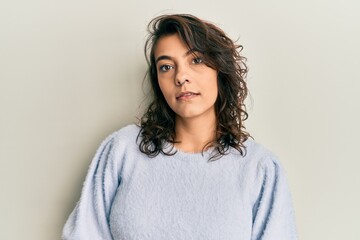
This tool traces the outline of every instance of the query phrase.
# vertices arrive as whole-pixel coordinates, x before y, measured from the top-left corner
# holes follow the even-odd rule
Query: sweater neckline
[[[209,159],[213,150],[214,150],[214,147],[211,147],[204,151],[200,152],[186,152],[175,147],[172,143],[168,142],[166,142],[164,149],[164,151],[169,152],[172,154],[174,154],[173,157],[183,159],[187,159],[191,160],[192,159],[196,160]]]
[[[206,160],[210,159],[211,155],[217,150],[213,147],[210,147],[207,149],[201,152],[186,152],[179,149],[175,147],[172,143],[168,142],[165,145],[165,151],[170,151],[171,153],[175,153],[174,157],[183,159],[187,159],[191,160],[192,159],[197,160],[195,159],[202,160]],[[252,143],[252,140],[253,139],[249,138],[243,143],[246,148]],[[230,147],[228,151],[229,154],[236,152],[239,152],[231,147]]]

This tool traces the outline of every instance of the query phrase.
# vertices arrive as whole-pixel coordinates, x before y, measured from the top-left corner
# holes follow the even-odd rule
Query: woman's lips
[[[201,94],[197,93],[186,91],[188,92],[182,92],[176,96],[176,99],[179,100],[185,100],[193,98]]]

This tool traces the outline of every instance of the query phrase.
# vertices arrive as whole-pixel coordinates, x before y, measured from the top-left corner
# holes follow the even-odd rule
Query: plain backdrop
[[[225,30],[231,38],[242,44],[250,71],[247,79],[251,94],[248,103],[249,118],[246,127],[256,140],[269,148],[278,155],[285,168],[292,194],[300,239],[307,240],[360,240],[359,226],[360,204],[359,155],[360,91],[360,1],[311,0],[295,1],[284,0],[264,1],[189,1],[155,0],[151,1],[37,0],[30,1],[0,0],[0,215],[0,239],[23,239],[40,240],[59,239],[62,227],[79,198],[83,180],[92,157],[100,143],[108,134],[128,124],[136,122],[147,102],[144,97],[148,90],[147,85],[142,83],[146,67],[143,51],[147,24],[153,17],[167,13],[190,13],[214,23]]]

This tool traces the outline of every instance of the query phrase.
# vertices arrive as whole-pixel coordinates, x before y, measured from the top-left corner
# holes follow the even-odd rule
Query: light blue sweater
[[[134,125],[130,125],[110,135],[100,146],[90,166],[82,191],[80,199],[63,228],[63,239],[74,240],[172,240],[288,240],[297,239],[294,213],[290,194],[283,169],[274,154],[251,139],[246,140],[247,154],[244,158],[234,149],[230,149],[229,154],[213,162],[208,162],[210,150],[203,153],[187,153],[179,151],[173,156],[167,156],[160,154],[153,159],[140,152],[136,140],[140,128]]]

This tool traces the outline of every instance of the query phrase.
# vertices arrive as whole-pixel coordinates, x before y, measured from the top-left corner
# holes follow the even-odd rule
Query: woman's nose
[[[177,86],[181,86],[185,84],[186,82],[190,82],[186,79],[182,80],[184,81],[178,80],[176,80],[176,84]]]
[[[182,68],[178,68],[176,73],[175,80],[175,85],[180,86],[184,85],[187,81],[188,83],[190,82],[188,73],[186,68],[184,67],[180,67]]]

